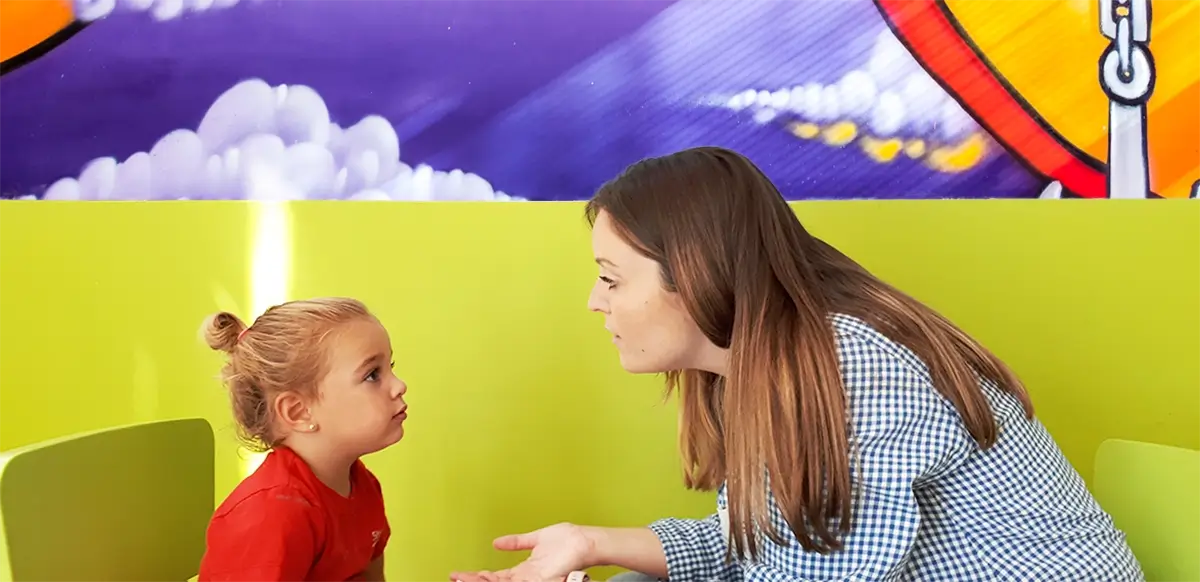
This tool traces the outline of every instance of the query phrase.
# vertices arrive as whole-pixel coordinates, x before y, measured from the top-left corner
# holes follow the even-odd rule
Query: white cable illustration
[[[1100,83],[1110,102],[1107,190],[1109,198],[1148,198],[1150,191],[1147,153],[1146,104],[1153,92],[1155,81],[1155,69],[1148,45],[1150,36],[1151,18],[1150,0],[1100,0],[1100,30],[1111,42],[1099,60]]]

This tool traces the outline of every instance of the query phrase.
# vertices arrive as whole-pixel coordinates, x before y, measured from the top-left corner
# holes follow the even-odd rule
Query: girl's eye
[[[365,376],[364,380],[370,382],[375,382],[379,380],[379,368],[374,368]]]

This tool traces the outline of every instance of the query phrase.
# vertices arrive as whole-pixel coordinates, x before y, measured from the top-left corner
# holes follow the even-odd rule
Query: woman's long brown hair
[[[700,329],[716,345],[730,350],[729,370],[725,377],[697,370],[670,371],[666,379],[668,393],[679,392],[681,402],[680,443],[686,484],[691,489],[712,490],[725,481],[728,494],[731,555],[757,557],[762,533],[778,544],[785,541],[769,522],[767,487],[803,549],[825,553],[841,549],[841,535],[851,531],[852,484],[847,405],[830,314],[839,313],[860,318],[897,343],[907,346],[928,366],[934,388],[955,406],[968,432],[983,449],[996,442],[998,426],[981,386],[981,378],[1018,397],[1031,418],[1033,407],[1020,381],[999,359],[940,314],[879,279],[838,250],[809,234],[771,181],[749,159],[723,148],[703,147],[638,162],[600,189],[585,208],[589,224],[606,212],[624,240],[660,265],[665,288],[677,293]]]

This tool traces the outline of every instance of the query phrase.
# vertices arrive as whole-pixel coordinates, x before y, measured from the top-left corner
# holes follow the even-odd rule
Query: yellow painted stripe
[[[1108,43],[1099,30],[1098,1],[1088,0],[944,0],[969,37],[1004,78],[1056,132],[1075,147],[1102,161],[1107,159],[1108,101],[1098,82],[1098,60]],[[1200,106],[1200,3],[1196,0],[1153,0],[1151,46],[1158,74],[1154,94],[1148,106],[1148,134],[1152,181],[1158,193],[1171,197],[1187,196],[1190,182],[1180,176],[1200,176],[1200,135],[1196,113]]]

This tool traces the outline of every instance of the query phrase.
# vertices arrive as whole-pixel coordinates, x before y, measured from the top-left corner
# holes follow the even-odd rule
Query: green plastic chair
[[[203,419],[183,419],[139,424],[74,435],[0,453],[0,581],[185,581],[195,575],[205,547],[205,529],[214,509],[214,440],[211,426]]]
[[[1107,440],[1100,445],[1095,460],[1093,487],[1098,502],[1112,517],[1117,527],[1126,533],[1129,545],[1143,567],[1148,582],[1200,582],[1200,451],[1125,440]]]

